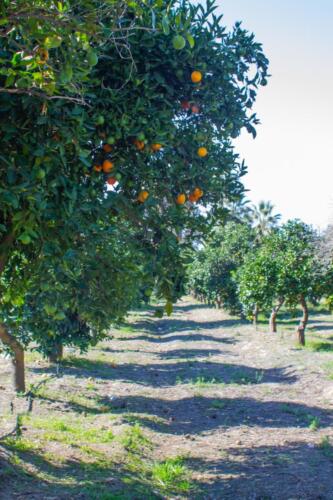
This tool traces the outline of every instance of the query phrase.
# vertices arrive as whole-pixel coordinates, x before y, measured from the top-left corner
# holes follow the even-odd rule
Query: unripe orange
[[[141,201],[139,202],[144,203],[147,199],[149,196],[149,192],[145,190],[144,190],[140,192],[138,196],[138,201]]]
[[[198,156],[202,158],[206,156],[207,156],[208,152],[208,151],[205,147],[202,147],[198,148],[197,152]]]
[[[176,203],[179,205],[183,205],[185,203],[186,199],[186,195],[183,193],[182,193],[178,195],[176,199]]]
[[[112,170],[114,165],[112,161],[108,160],[104,160],[102,167],[104,173],[108,173]]]
[[[191,75],[191,79],[193,83],[197,83],[201,82],[202,78],[202,73],[199,71],[193,71]]]

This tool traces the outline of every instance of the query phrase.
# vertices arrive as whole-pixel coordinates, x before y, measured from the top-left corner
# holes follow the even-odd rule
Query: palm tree
[[[258,206],[253,205],[250,212],[252,225],[255,229],[257,233],[257,237],[260,239],[265,236],[269,234],[274,228],[276,228],[281,217],[281,214],[273,214],[274,206],[270,201],[260,201]]]

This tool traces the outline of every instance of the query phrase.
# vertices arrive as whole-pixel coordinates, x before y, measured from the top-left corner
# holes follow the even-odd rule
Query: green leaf
[[[54,48],[58,48],[61,44],[62,42],[62,38],[58,35],[53,35],[55,36],[50,36],[45,39],[44,44],[45,48],[50,49]]]
[[[169,19],[168,19],[167,15],[164,15],[162,19],[162,28],[165,35],[169,35],[170,31]]]
[[[188,42],[191,48],[194,48],[195,44],[195,41],[193,37],[190,33],[187,33],[186,36]]]

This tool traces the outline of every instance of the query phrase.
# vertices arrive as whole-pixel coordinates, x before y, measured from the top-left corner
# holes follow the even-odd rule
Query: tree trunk
[[[56,363],[62,360],[63,358],[63,345],[60,343],[56,343],[54,346],[52,351],[49,356],[49,362],[54,363]]]
[[[297,331],[298,343],[303,346],[305,345],[305,331],[308,321],[309,316],[308,307],[305,299],[303,295],[300,298],[300,304],[302,308],[303,311],[303,315],[300,321],[300,323],[297,329]]]
[[[280,298],[278,303],[273,309],[271,313],[269,324],[271,333],[276,333],[277,331],[276,318],[278,313],[284,302],[284,299]]]
[[[259,311],[257,304],[255,304],[253,311],[253,325],[257,328],[258,317]]]
[[[24,350],[21,344],[10,334],[8,332],[4,324],[0,324],[0,339],[4,344],[10,348],[13,354],[12,362],[13,368],[13,382],[16,392],[25,392],[25,373],[24,354]]]

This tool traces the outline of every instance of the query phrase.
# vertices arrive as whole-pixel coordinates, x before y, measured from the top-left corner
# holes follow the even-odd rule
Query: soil
[[[155,319],[152,310],[133,314],[129,325],[112,331],[109,339],[101,343],[82,357],[82,363],[67,363],[61,370],[60,376],[56,378],[55,367],[38,358],[29,360],[27,378],[35,384],[45,379],[50,392],[34,399],[32,415],[53,418],[60,415],[96,415],[96,425],[102,425],[109,413],[94,411],[93,402],[104,405],[112,415],[112,427],[117,435],[126,424],[136,422],[152,442],[152,460],[163,460],[167,457],[183,456],[190,471],[193,488],[190,492],[176,495],[158,493],[156,498],[306,500],[333,499],[333,448],[329,443],[333,444],[333,382],[325,368],[332,359],[332,352],[314,352],[310,349],[295,347],[294,323],[285,323],[281,333],[270,334],[266,325],[260,324],[257,330],[250,324],[229,316],[223,311],[209,308],[190,299],[178,303],[173,316],[163,319]],[[68,484],[57,485],[52,479],[36,480],[33,476],[40,465],[24,456],[19,467],[28,470],[29,480],[20,474],[20,481],[10,472],[1,475],[1,470],[10,460],[10,450],[0,446],[0,498],[5,500],[18,499],[45,499],[92,498],[79,494]],[[0,436],[10,432],[15,424],[15,414],[28,408],[26,398],[15,398],[8,388],[10,366],[8,360],[0,359],[0,415],[4,415]],[[325,313],[312,318],[307,338],[316,335],[332,341],[333,318]],[[56,467],[53,463],[53,478],[64,474],[61,463],[78,460],[75,449],[58,443],[52,443],[49,451],[63,458]],[[67,394],[82,394],[89,400],[87,382],[94,385],[92,405],[84,404]],[[24,437],[38,440],[38,433],[27,424],[22,430]],[[111,494],[118,485],[117,479],[107,485],[110,496],[101,498],[122,498]],[[114,457],[120,452],[115,445],[102,448]],[[155,491],[140,495],[134,492],[125,498],[149,498]],[[80,360],[80,356],[67,349],[67,355],[73,354]],[[10,468],[16,468],[12,461]]]

